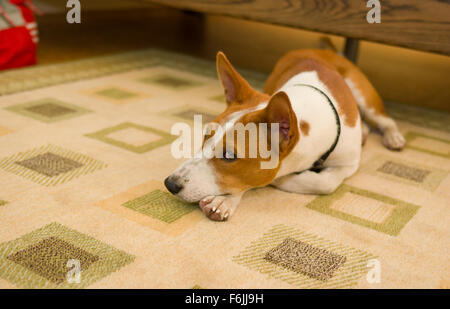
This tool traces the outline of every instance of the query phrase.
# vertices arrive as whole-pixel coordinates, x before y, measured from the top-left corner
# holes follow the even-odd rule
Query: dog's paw
[[[230,218],[236,208],[236,207],[239,202],[236,198],[225,196],[207,196],[200,201],[199,205],[205,215],[210,219],[216,221],[224,221]]]
[[[406,142],[402,134],[397,130],[388,130],[384,132],[382,140],[383,144],[389,149],[394,150],[399,150],[403,149],[406,143]]]

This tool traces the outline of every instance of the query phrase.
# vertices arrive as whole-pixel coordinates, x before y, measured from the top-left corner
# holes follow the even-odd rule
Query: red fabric
[[[29,1],[23,0],[10,0],[10,3],[14,4],[20,8],[23,16],[26,22],[35,22],[35,20],[33,12],[30,6],[28,5]]]
[[[8,29],[0,30],[0,70],[2,70],[21,67],[34,64],[37,62],[36,54],[37,50],[37,43],[33,42],[33,36],[37,41],[37,34],[32,35],[31,31],[37,31],[36,27],[29,29],[25,26],[30,23],[35,23],[34,15],[31,9],[26,4],[27,1],[21,0],[10,0],[11,3],[19,7],[26,24],[18,27],[12,26]]]

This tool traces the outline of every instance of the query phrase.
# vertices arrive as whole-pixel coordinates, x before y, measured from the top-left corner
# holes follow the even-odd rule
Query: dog
[[[401,150],[405,144],[405,140],[393,119],[387,116],[380,96],[364,74],[350,61],[331,50],[309,49],[289,52],[278,61],[266,82],[263,92],[256,91],[236,70],[222,52],[218,52],[216,60],[218,77],[224,89],[227,106],[224,112],[212,121],[229,130],[238,125],[267,123],[270,127],[277,123],[278,164],[272,169],[261,169],[261,163],[268,159],[259,154],[255,158],[241,157],[227,150],[222,157],[195,157],[186,161],[163,181],[170,192],[185,201],[198,203],[204,214],[214,221],[224,221],[231,217],[245,192],[253,188],[270,185],[284,191],[305,194],[330,194],[347,178],[356,172],[359,165],[362,146],[370,130],[369,125],[381,133],[384,146],[392,150]],[[202,148],[220,145],[225,146],[230,144],[226,134],[217,135],[213,131],[205,135]],[[257,132],[269,142],[275,137],[265,132]]]

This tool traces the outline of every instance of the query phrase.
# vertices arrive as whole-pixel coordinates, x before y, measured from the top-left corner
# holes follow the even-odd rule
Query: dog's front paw
[[[200,201],[199,205],[205,215],[210,219],[216,221],[224,221],[230,218],[234,212],[239,202],[240,198],[227,196],[207,196]]]

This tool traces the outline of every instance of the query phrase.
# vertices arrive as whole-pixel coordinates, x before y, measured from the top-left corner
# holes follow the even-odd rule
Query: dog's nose
[[[182,186],[178,184],[170,178],[170,176],[165,179],[164,183],[167,189],[173,194],[177,194],[183,188]]]

